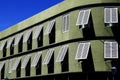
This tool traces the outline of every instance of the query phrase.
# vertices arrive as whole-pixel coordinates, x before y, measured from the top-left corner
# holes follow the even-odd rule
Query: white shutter
[[[86,10],[81,10],[79,13],[77,20],[76,25],[82,25],[82,28],[84,28],[84,26],[88,24],[89,19],[90,15],[90,11],[92,10],[88,9]]]
[[[50,34],[52,30],[53,26],[54,28],[55,20],[53,20],[49,22],[48,25],[45,30],[44,35]]]
[[[25,35],[23,39],[23,42],[27,42],[32,32],[32,30],[28,30]]]
[[[34,34],[33,35],[33,39],[37,39],[42,29],[43,25],[38,25],[40,26],[37,26]]]
[[[115,41],[105,41],[104,44],[104,58],[107,59],[115,59],[116,58],[117,60],[118,56],[118,43]]]
[[[19,58],[16,58],[16,60],[14,64],[13,63],[13,67],[12,70],[16,70],[21,60],[21,57],[17,57]]]
[[[27,65],[30,59],[31,55],[26,55],[22,63],[21,68],[26,68]]]
[[[7,47],[8,48],[9,48],[14,40],[14,37],[11,37],[8,42]]]
[[[43,64],[49,64],[49,63],[54,51],[54,49],[49,49],[47,53],[43,62]]]
[[[36,53],[31,65],[31,67],[35,66],[34,67],[38,64],[38,62],[42,54],[42,52],[37,52],[39,53]]]
[[[107,23],[111,24],[114,23],[118,23],[118,8],[105,8],[104,11],[104,22]]]
[[[19,33],[21,34],[18,34],[16,39],[15,40],[15,44],[13,45],[18,45],[18,44],[20,41],[23,35],[23,33]]]
[[[84,43],[79,43],[77,50],[77,52],[75,58],[77,60],[87,59],[88,54],[90,46],[90,42],[82,42]]]
[[[4,50],[3,49],[7,41],[5,40],[1,42],[0,50]]]
[[[63,16],[63,23],[62,28],[62,32],[67,32],[69,29],[69,14],[67,14]]]
[[[66,54],[68,49],[68,45],[63,45],[65,46],[62,46],[57,57],[56,62],[60,62],[64,60]]]

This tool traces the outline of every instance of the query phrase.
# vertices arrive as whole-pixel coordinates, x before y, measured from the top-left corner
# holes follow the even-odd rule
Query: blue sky
[[[8,28],[8,27],[12,27],[11,26],[16,24],[36,14],[50,7],[63,1],[64,0],[0,0],[0,31],[2,31]]]

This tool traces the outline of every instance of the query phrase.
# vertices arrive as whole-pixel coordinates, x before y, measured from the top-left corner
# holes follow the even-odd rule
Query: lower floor
[[[31,76],[22,78],[9,79],[12,80],[34,80],[32,79],[37,80],[119,80],[120,79],[119,72],[114,72],[116,73],[112,72],[90,72],[88,73],[84,72],[86,73],[83,72],[79,73],[81,72],[76,72],[70,73],[66,72],[68,73],[56,74],[52,74],[39,76],[35,76],[29,77]]]

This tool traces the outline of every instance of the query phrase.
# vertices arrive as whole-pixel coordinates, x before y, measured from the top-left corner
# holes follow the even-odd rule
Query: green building
[[[0,79],[5,79],[7,78],[11,80],[34,80],[32,79],[39,80],[120,80],[120,62],[119,53],[120,49],[119,45],[120,41],[120,0],[66,0],[46,10],[35,15],[30,18],[19,23],[0,33]]]

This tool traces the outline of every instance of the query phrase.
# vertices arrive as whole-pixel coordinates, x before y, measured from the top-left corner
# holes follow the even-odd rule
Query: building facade
[[[119,54],[120,50],[119,46],[120,42],[120,0],[66,0],[44,11],[39,13],[34,16],[23,21],[0,33],[0,79],[21,80],[34,80],[32,79],[41,80],[120,80],[120,61]]]

